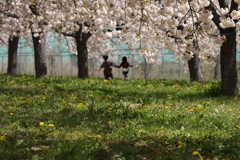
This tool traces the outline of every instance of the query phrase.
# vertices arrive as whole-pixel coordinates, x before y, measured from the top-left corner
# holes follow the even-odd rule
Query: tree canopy
[[[39,43],[43,42],[42,34],[48,31],[53,31],[61,37],[64,35],[75,37],[80,29],[83,34],[78,39],[90,38],[87,42],[91,54],[108,54],[113,51],[112,47],[107,44],[105,40],[110,39],[114,36],[118,36],[120,41],[128,45],[130,50],[140,49],[140,55],[145,56],[146,60],[150,63],[154,61],[154,55],[159,54],[159,48],[169,49],[173,52],[176,59],[182,58],[188,60],[192,57],[193,54],[198,53],[200,58],[206,62],[215,64],[213,60],[219,53],[222,55],[227,52],[236,52],[236,47],[238,39],[238,33],[240,13],[238,5],[240,0],[43,0],[0,0],[0,29],[1,33],[11,36],[11,35],[26,36],[30,30],[34,33],[34,37],[39,37]],[[236,66],[234,56],[230,58],[228,62],[231,66],[222,65],[222,77],[226,75],[224,71],[227,68],[231,70],[236,79],[237,75],[235,70]],[[234,50],[229,51],[226,47],[234,39],[235,43],[230,46]],[[44,23],[45,27],[40,26],[40,21]]]

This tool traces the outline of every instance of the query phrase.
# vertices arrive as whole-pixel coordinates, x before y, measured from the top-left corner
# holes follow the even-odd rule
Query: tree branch
[[[220,17],[217,12],[217,10],[215,5],[211,0],[210,3],[209,9],[212,11],[213,17],[212,19],[214,23],[217,27],[219,30],[220,28],[220,24],[219,26],[220,20],[219,19]]]

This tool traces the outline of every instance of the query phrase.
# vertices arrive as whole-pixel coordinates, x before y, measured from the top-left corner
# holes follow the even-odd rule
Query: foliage
[[[164,159],[193,160],[201,159],[208,160],[239,159],[240,142],[239,125],[240,112],[239,105],[239,97],[213,96],[217,88],[219,82],[213,81],[199,83],[180,80],[170,80],[166,79],[156,80],[146,80],[134,79],[127,81],[117,79],[106,81],[101,78],[81,79],[74,77],[66,77],[54,76],[36,79],[33,75],[19,75],[13,76],[1,74],[0,79],[0,126],[0,159],[6,160],[15,159],[55,159],[62,160],[69,159],[73,160],[86,159]]]
[[[88,49],[91,56],[95,56],[101,54],[118,54],[117,47],[120,43],[128,44],[131,54],[140,49],[140,54],[145,57],[146,61],[152,63],[155,59],[156,55],[161,55],[159,48],[169,49],[173,52],[176,59],[191,59],[193,53],[199,53],[201,59],[209,63],[214,63],[213,61],[218,54],[222,43],[227,40],[226,36],[230,35],[235,32],[239,25],[240,12],[238,9],[239,1],[235,0],[230,1],[218,0],[210,0],[193,1],[183,0],[179,1],[169,0],[160,1],[124,0],[82,0],[47,1],[42,1],[36,0],[32,1],[24,0],[12,0],[11,3],[1,1],[0,15],[1,17],[0,26],[3,39],[1,43],[6,44],[9,36],[21,36],[28,37],[30,30],[34,33],[34,37],[40,37],[39,43],[42,43],[45,35],[41,33],[50,31],[56,33],[59,41],[63,41],[62,33],[66,36],[76,37],[77,33],[81,32],[92,35],[88,42]],[[77,49],[75,41],[68,37],[67,43],[63,47],[75,54]],[[40,24],[43,20],[45,25],[43,30]],[[26,38],[27,42],[26,44],[30,44],[29,38]]]

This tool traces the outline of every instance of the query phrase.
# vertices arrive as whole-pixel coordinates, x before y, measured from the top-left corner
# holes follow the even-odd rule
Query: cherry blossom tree
[[[45,12],[52,18],[47,22],[52,25],[52,30],[56,32],[61,36],[62,33],[65,36],[73,37],[75,41],[76,47],[72,47],[76,49],[76,51],[73,51],[77,54],[78,60],[78,78],[84,78],[88,77],[88,58],[92,55],[108,54],[112,49],[107,45],[106,39],[112,38],[112,33],[114,33],[114,29],[116,28],[116,22],[111,20],[112,17],[107,15],[109,9],[107,9],[108,5],[105,1],[63,1],[61,0],[51,4],[52,10]],[[90,48],[91,54],[90,56],[89,53],[88,47]],[[109,29],[111,32],[108,32]]]
[[[238,94],[238,80],[236,68],[236,47],[238,20],[240,17],[240,12],[238,9],[238,5],[240,1],[236,0],[178,0],[144,1],[138,1],[130,0],[125,3],[125,8],[116,13],[122,13],[124,18],[119,24],[123,24],[121,40],[129,44],[129,39],[133,38],[141,43],[141,47],[143,48],[140,53],[148,57],[149,63],[155,59],[151,58],[157,53],[157,49],[161,44],[165,44],[160,47],[171,49],[175,55],[175,58],[181,58],[189,60],[195,55],[199,54],[199,58],[203,60],[207,63],[216,63],[212,60],[219,54],[215,52],[216,48],[220,48],[222,85],[221,88],[224,95],[234,96]],[[114,3],[115,6],[118,3]]]
[[[138,1],[140,3],[134,3],[134,1],[129,1],[127,9],[131,16],[131,20],[137,17],[138,21],[133,21],[125,22],[125,26],[128,26],[128,30],[132,29],[135,31],[130,32],[130,37],[134,34],[138,33],[137,38],[143,43],[141,44],[147,48],[142,50],[142,54],[148,55],[150,62],[152,53],[156,53],[155,49],[158,48],[159,44],[163,43],[163,48],[171,49],[175,55],[175,58],[181,58],[189,60],[193,57],[193,55],[199,54],[199,58],[203,60],[207,63],[214,63],[213,59],[219,54],[215,52],[215,48],[220,48],[222,84],[222,93],[225,95],[229,95],[233,96],[238,94],[238,80],[236,68],[236,46],[238,22],[239,17],[238,4],[237,0],[228,1],[224,0],[183,0],[179,1],[169,0],[163,0],[158,2]],[[158,39],[163,42],[159,43],[156,42],[157,37]],[[134,28],[138,28],[139,30],[134,30]],[[140,24],[136,26],[139,22]]]
[[[6,1],[0,1],[0,13],[2,22],[0,28],[1,26],[1,32],[9,36],[9,48],[8,52],[9,56],[8,72],[15,72],[16,64],[17,61],[16,58],[18,42],[19,37],[23,36],[28,37],[30,31],[31,35],[32,33],[35,62],[35,69],[37,78],[45,76],[47,72],[45,60],[44,45],[44,27],[43,29],[44,23],[43,16],[40,15],[42,10],[44,10],[44,6],[47,6],[47,2],[45,3],[39,3],[34,1],[21,0],[23,1],[17,0],[8,0]]]
[[[211,48],[216,47],[220,47],[220,55],[222,86],[222,93],[225,95],[233,96],[238,94],[238,78],[236,68],[236,60],[237,30],[239,25],[238,21],[240,17],[238,5],[240,2],[236,0],[227,1],[229,0],[200,0],[202,1],[195,0],[179,1],[175,4],[179,5],[176,12],[171,13],[171,15],[176,15],[179,20],[177,27],[168,32],[176,39],[175,41],[178,46],[185,48],[186,51],[194,54],[199,53],[199,57],[204,60],[208,61],[213,59],[217,54],[211,53]],[[177,7],[173,7],[174,3],[170,3],[170,1],[165,1],[166,3],[165,10],[169,3],[170,11]]]
[[[140,50],[139,54],[145,57],[147,63],[154,63],[156,55],[163,54],[159,52],[160,48],[168,49],[173,52],[176,59],[185,59],[186,63],[192,58],[198,56],[205,63],[215,65],[215,59],[219,53],[215,49],[220,48],[221,65],[222,85],[222,94],[233,96],[238,94],[238,80],[236,68],[236,58],[237,32],[239,24],[240,12],[238,9],[239,0],[137,0],[45,0],[47,1],[37,0],[30,1],[11,0],[16,4],[12,5],[13,9],[12,14],[17,15],[22,18],[20,21],[26,30],[31,28],[34,41],[35,44],[42,43],[44,39],[44,32],[49,30],[55,31],[61,38],[62,34],[74,37],[78,56],[78,61],[79,69],[78,76],[82,78],[87,76],[87,68],[88,48],[92,50],[90,54],[94,55],[101,54],[108,54],[113,50],[107,45],[102,45],[107,39],[111,39],[114,36],[118,36],[120,41],[128,45],[130,51],[135,50]],[[14,8],[18,4],[24,6],[27,13],[19,9]],[[34,44],[35,51],[40,50],[43,52],[43,47],[40,49]],[[102,43],[88,43],[97,41]],[[45,70],[44,65],[41,69]]]
[[[16,31],[16,34],[11,34],[12,32],[11,28],[8,28],[8,27],[9,26],[5,24],[10,24],[17,28],[17,18],[14,14],[10,14],[9,11],[10,7],[10,3],[6,2],[0,2],[0,12],[1,22],[0,20],[1,26],[1,30],[3,33],[2,32],[1,42],[7,46],[8,46],[8,62],[7,73],[10,74],[15,74],[17,70],[17,52],[19,37],[16,35],[18,34]],[[7,20],[3,18],[6,16],[9,16]],[[6,34],[5,30],[7,26],[8,29]],[[10,35],[7,35],[8,34]]]

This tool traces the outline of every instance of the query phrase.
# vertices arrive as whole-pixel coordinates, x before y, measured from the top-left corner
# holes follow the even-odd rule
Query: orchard
[[[197,59],[193,65],[198,68],[198,58],[206,63],[210,63],[214,66],[216,56],[220,54],[221,74],[222,81],[221,88],[223,95],[233,96],[238,95],[238,78],[236,68],[236,50],[238,42],[238,33],[240,13],[238,6],[240,2],[239,0],[43,0],[0,0],[0,21],[1,43],[6,43],[9,47],[9,56],[8,73],[14,73],[16,69],[16,58],[18,42],[19,37],[23,36],[30,42],[26,43],[34,47],[36,78],[44,77],[47,72],[45,57],[45,37],[48,32],[53,32],[58,36],[60,40],[65,37],[72,37],[74,40],[74,47],[71,47],[72,51],[78,54],[78,77],[83,78],[88,77],[88,57],[96,55],[111,54],[117,54],[116,50],[105,41],[114,37],[119,37],[119,41],[115,41],[116,44],[122,42],[128,45],[130,49],[133,53],[136,49],[140,49],[139,54],[145,57],[146,62],[151,63],[154,61],[154,56],[159,53],[159,48],[169,49],[173,52],[176,59],[186,59],[186,63],[192,59]],[[197,76],[202,73],[197,71]],[[32,38],[28,37],[31,32]]]

